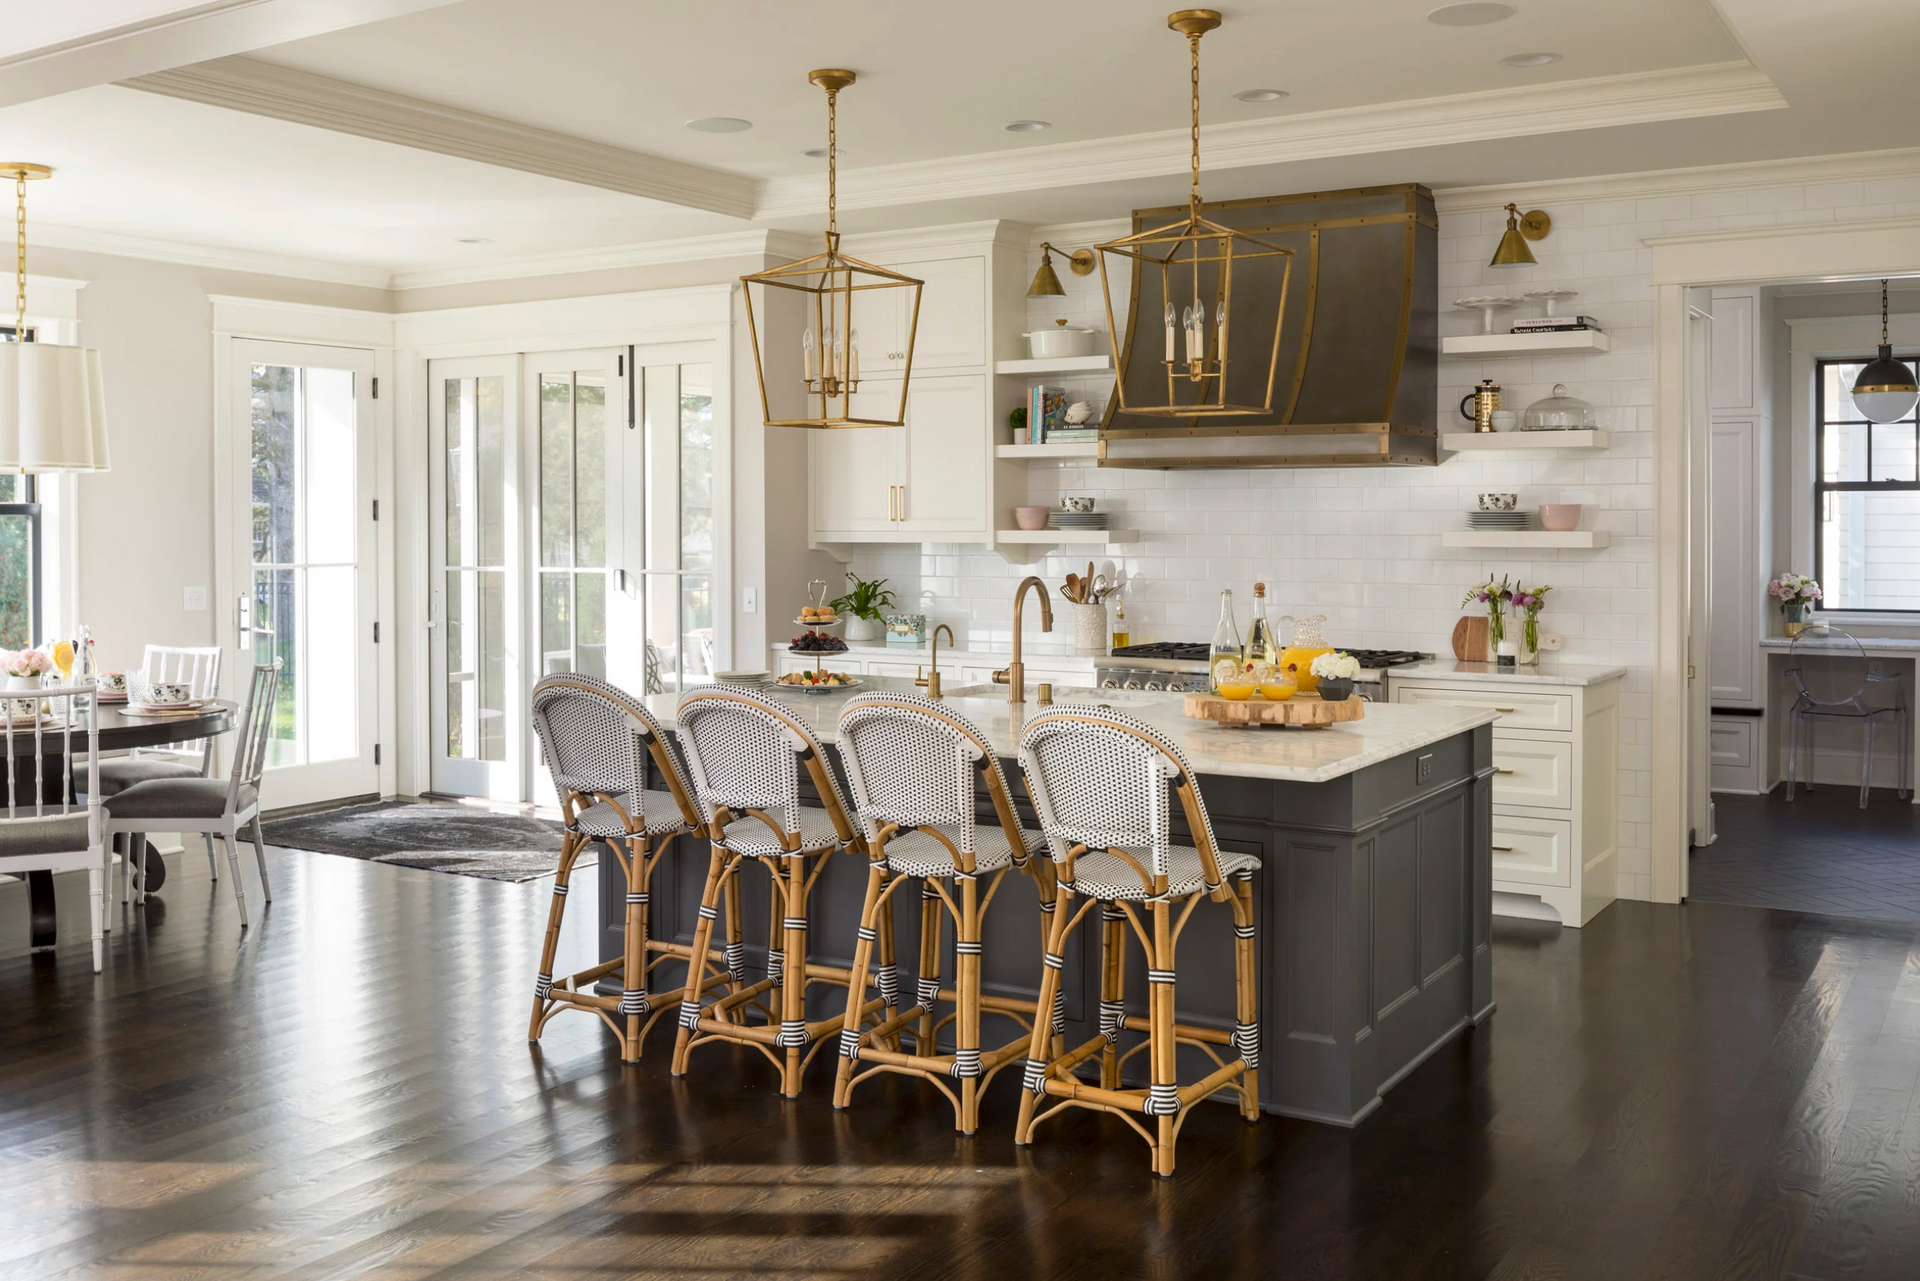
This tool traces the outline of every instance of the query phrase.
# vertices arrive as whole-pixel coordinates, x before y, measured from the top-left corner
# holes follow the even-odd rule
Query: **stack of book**
[[[1585,315],[1555,315],[1524,318],[1514,322],[1511,332],[1516,334],[1558,332],[1585,330],[1600,331],[1602,326],[1595,318]]]
[[[1090,441],[1099,439],[1098,425],[1091,421],[1081,424],[1069,424],[1066,416],[1070,401],[1067,391],[1063,388],[1035,385],[1029,389],[1027,413],[1031,442],[1037,444],[1051,442]]]

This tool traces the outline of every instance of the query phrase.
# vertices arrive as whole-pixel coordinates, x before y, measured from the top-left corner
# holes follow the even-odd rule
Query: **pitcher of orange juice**
[[[1333,649],[1324,640],[1321,627],[1326,620],[1326,615],[1311,615],[1294,620],[1292,641],[1282,650],[1279,661],[1282,670],[1291,674],[1296,680],[1299,694],[1317,693],[1318,678],[1313,675],[1310,668],[1314,658]]]

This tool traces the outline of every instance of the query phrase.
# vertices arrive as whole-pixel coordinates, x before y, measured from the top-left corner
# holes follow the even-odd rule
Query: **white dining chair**
[[[135,748],[128,754],[102,762],[99,774],[103,797],[114,795],[135,784],[156,779],[205,778],[212,772],[214,741],[210,738],[151,748]],[[223,653],[223,647],[175,647],[146,645],[140,672],[148,682],[187,683],[195,699],[217,697]],[[130,898],[135,849],[143,849],[146,833],[132,833],[124,841],[120,896],[123,902]],[[218,880],[218,867],[211,836],[204,836],[211,880]]]
[[[237,847],[241,829],[249,829],[266,903],[272,899],[259,820],[260,786],[268,751],[281,665],[279,661],[255,667],[243,712],[228,779],[164,778],[141,781],[104,800],[107,836],[156,830],[201,833],[210,841],[217,834],[224,842],[243,930],[249,923]],[[134,857],[144,863],[145,849],[141,841]],[[137,868],[138,884],[145,886],[145,868]],[[136,900],[144,903],[144,887]]]
[[[83,748],[78,759],[72,750],[74,732],[88,733],[95,689],[91,683],[43,689],[30,696],[0,702],[0,737],[5,743],[5,812],[0,818],[0,872],[61,871],[84,869],[88,872],[93,971],[103,970],[108,878],[104,818],[98,784],[98,754]],[[8,711],[32,707],[36,715],[11,720]],[[51,711],[37,714],[42,701]],[[84,764],[84,775],[74,777]]]

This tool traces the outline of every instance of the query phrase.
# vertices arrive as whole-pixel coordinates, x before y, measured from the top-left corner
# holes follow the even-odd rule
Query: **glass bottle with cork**
[[[1116,614],[1111,635],[1112,649],[1117,651],[1132,644],[1124,609],[1124,600],[1116,603]]]
[[[1209,691],[1233,700],[1245,700],[1254,692],[1255,686],[1244,666],[1244,650],[1234,618],[1233,595],[1231,589],[1223,589],[1221,596],[1221,615],[1208,651]]]
[[[1243,670],[1249,675],[1263,697],[1275,701],[1284,701],[1296,693],[1297,683],[1292,676],[1284,671],[1281,662],[1281,650],[1275,639],[1275,625],[1268,620],[1265,583],[1257,582],[1254,586],[1253,614],[1243,655]],[[1289,616],[1282,616],[1278,625],[1283,628],[1290,628],[1294,620]]]

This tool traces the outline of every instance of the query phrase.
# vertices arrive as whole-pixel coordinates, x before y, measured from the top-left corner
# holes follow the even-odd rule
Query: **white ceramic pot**
[[[869,643],[878,639],[881,631],[881,625],[878,621],[850,615],[844,624],[844,636],[848,643]]]
[[[1093,354],[1095,333],[1091,328],[1057,325],[1052,327],[1025,333],[1031,359],[1045,359],[1086,356]]]
[[[1075,653],[1079,655],[1104,656],[1108,654],[1110,643],[1106,605],[1102,603],[1078,603],[1074,605],[1074,623]]]
[[[43,676],[38,674],[32,675],[19,675],[9,674],[7,678],[7,688],[11,690],[37,690],[43,687]]]

